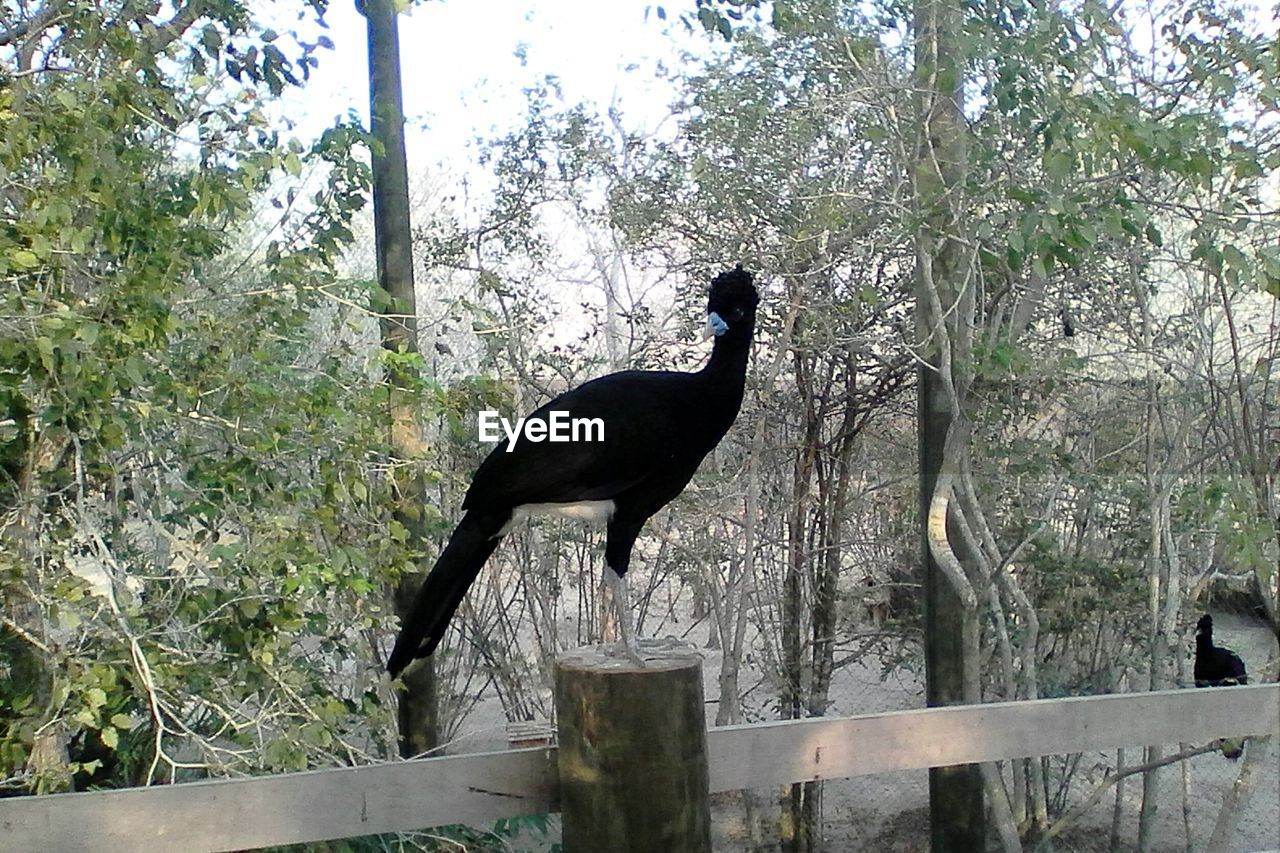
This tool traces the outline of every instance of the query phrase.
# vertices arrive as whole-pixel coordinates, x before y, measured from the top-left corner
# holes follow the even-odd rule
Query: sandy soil
[[[927,771],[909,771],[831,781],[825,784],[821,808],[824,851],[876,851],[914,853],[928,848]],[[1191,781],[1190,818],[1192,847],[1188,848],[1183,819],[1181,767],[1172,765],[1162,776],[1162,794],[1157,815],[1157,849],[1162,852],[1201,850],[1211,833],[1224,796],[1242,765],[1211,752],[1188,761]],[[853,715],[923,707],[923,683],[910,673],[897,672],[882,682],[880,660],[871,657],[838,670],[833,681],[831,715]],[[1255,853],[1280,850],[1280,743],[1274,738],[1250,747],[1264,750],[1263,766],[1230,849],[1231,853]],[[1275,641],[1265,627],[1228,614],[1215,614],[1216,642],[1239,652],[1252,674],[1274,669]],[[471,752],[506,748],[505,723],[497,698],[487,695],[465,721],[451,752]],[[716,851],[751,850],[752,830],[742,795],[722,795],[716,799],[713,814]],[[1106,851],[1115,799],[1110,791],[1077,828],[1058,838],[1055,851]],[[1080,803],[1117,759],[1114,750],[1083,755],[1069,800]],[[753,792],[753,815],[757,840],[776,838],[778,789]],[[1136,849],[1138,811],[1141,800],[1141,781],[1133,776],[1124,787],[1123,850]],[[704,667],[705,689],[709,701],[718,695],[719,652],[707,650]],[[757,718],[772,718],[768,685],[750,694],[747,704]],[[761,678],[760,671],[745,666],[740,683],[748,687]],[[717,703],[708,701],[708,725],[713,723]],[[1136,744],[1127,752],[1130,764],[1140,752]],[[705,642],[705,632],[695,632],[688,639]]]

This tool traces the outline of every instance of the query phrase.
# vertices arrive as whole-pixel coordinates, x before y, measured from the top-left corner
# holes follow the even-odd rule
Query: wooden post
[[[601,647],[588,647],[564,654],[557,660],[556,679],[563,843],[566,853],[624,852],[710,853],[709,777],[700,654],[687,645],[670,645],[652,651],[647,644],[640,647],[646,661],[643,669],[624,659],[607,656]]]

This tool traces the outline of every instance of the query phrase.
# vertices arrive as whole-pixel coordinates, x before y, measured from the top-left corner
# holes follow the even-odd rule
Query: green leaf
[[[718,16],[713,8],[709,5],[702,5],[698,8],[697,17],[702,26],[709,32],[716,29]]]
[[[46,373],[52,374],[55,368],[53,359],[55,347],[53,342],[48,336],[39,336],[36,340],[37,350],[40,356],[41,363]]]
[[[103,744],[113,751],[117,749],[119,744],[119,738],[118,731],[113,727],[109,726],[102,729],[99,734],[101,740]]]
[[[145,365],[141,358],[136,354],[132,354],[127,357],[125,364],[125,373],[135,388],[144,385],[145,381],[143,371]]]
[[[30,270],[40,266],[40,261],[35,253],[26,249],[20,249],[10,253],[9,256],[11,263],[20,268]]]
[[[1234,245],[1229,244],[1222,247],[1222,256],[1227,265],[1234,267],[1242,270],[1252,266],[1247,256],[1239,248]]]
[[[1046,158],[1045,165],[1046,174],[1051,178],[1057,180],[1063,180],[1070,176],[1074,166],[1074,157],[1067,153],[1058,151],[1053,153]]]
[[[216,56],[222,47],[222,39],[221,34],[215,25],[209,23],[201,32],[201,42],[209,56],[212,58]]]

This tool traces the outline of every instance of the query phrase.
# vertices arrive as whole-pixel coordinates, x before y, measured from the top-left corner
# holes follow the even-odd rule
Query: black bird
[[[716,338],[709,362],[698,372],[626,371],[595,379],[548,402],[529,417],[549,420],[551,412],[565,412],[568,418],[600,419],[603,423],[602,440],[555,443],[518,438],[508,453],[509,440],[498,444],[478,468],[463,502],[464,514],[413,603],[386,666],[393,678],[416,658],[429,656],[444,636],[448,623],[488,558],[514,524],[531,514],[550,513],[607,522],[605,557],[619,613],[619,627],[628,656],[637,660],[625,582],[632,547],[645,521],[682,491],[706,455],[720,442],[739,412],[759,299],[750,274],[739,266],[714,278],[709,291],[707,329]]]
[[[1249,683],[1243,660],[1231,650],[1213,645],[1213,620],[1209,614],[1205,614],[1198,620],[1196,632],[1196,648],[1193,672],[1196,687],[1205,687],[1243,685]]]
[[[1240,657],[1231,650],[1213,645],[1213,620],[1209,614],[1204,614],[1198,621],[1196,631],[1196,647],[1193,671],[1196,688],[1207,687],[1245,685],[1248,681],[1246,669]],[[1225,757],[1235,761],[1243,752],[1243,740],[1239,738],[1225,738],[1215,742]]]

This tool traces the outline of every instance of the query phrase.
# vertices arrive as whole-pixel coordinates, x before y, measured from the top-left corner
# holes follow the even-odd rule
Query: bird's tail
[[[469,511],[464,516],[418,592],[407,617],[403,619],[401,629],[387,664],[388,673],[394,678],[416,658],[430,655],[442,639],[450,620],[483,566],[500,541],[506,518]]]

